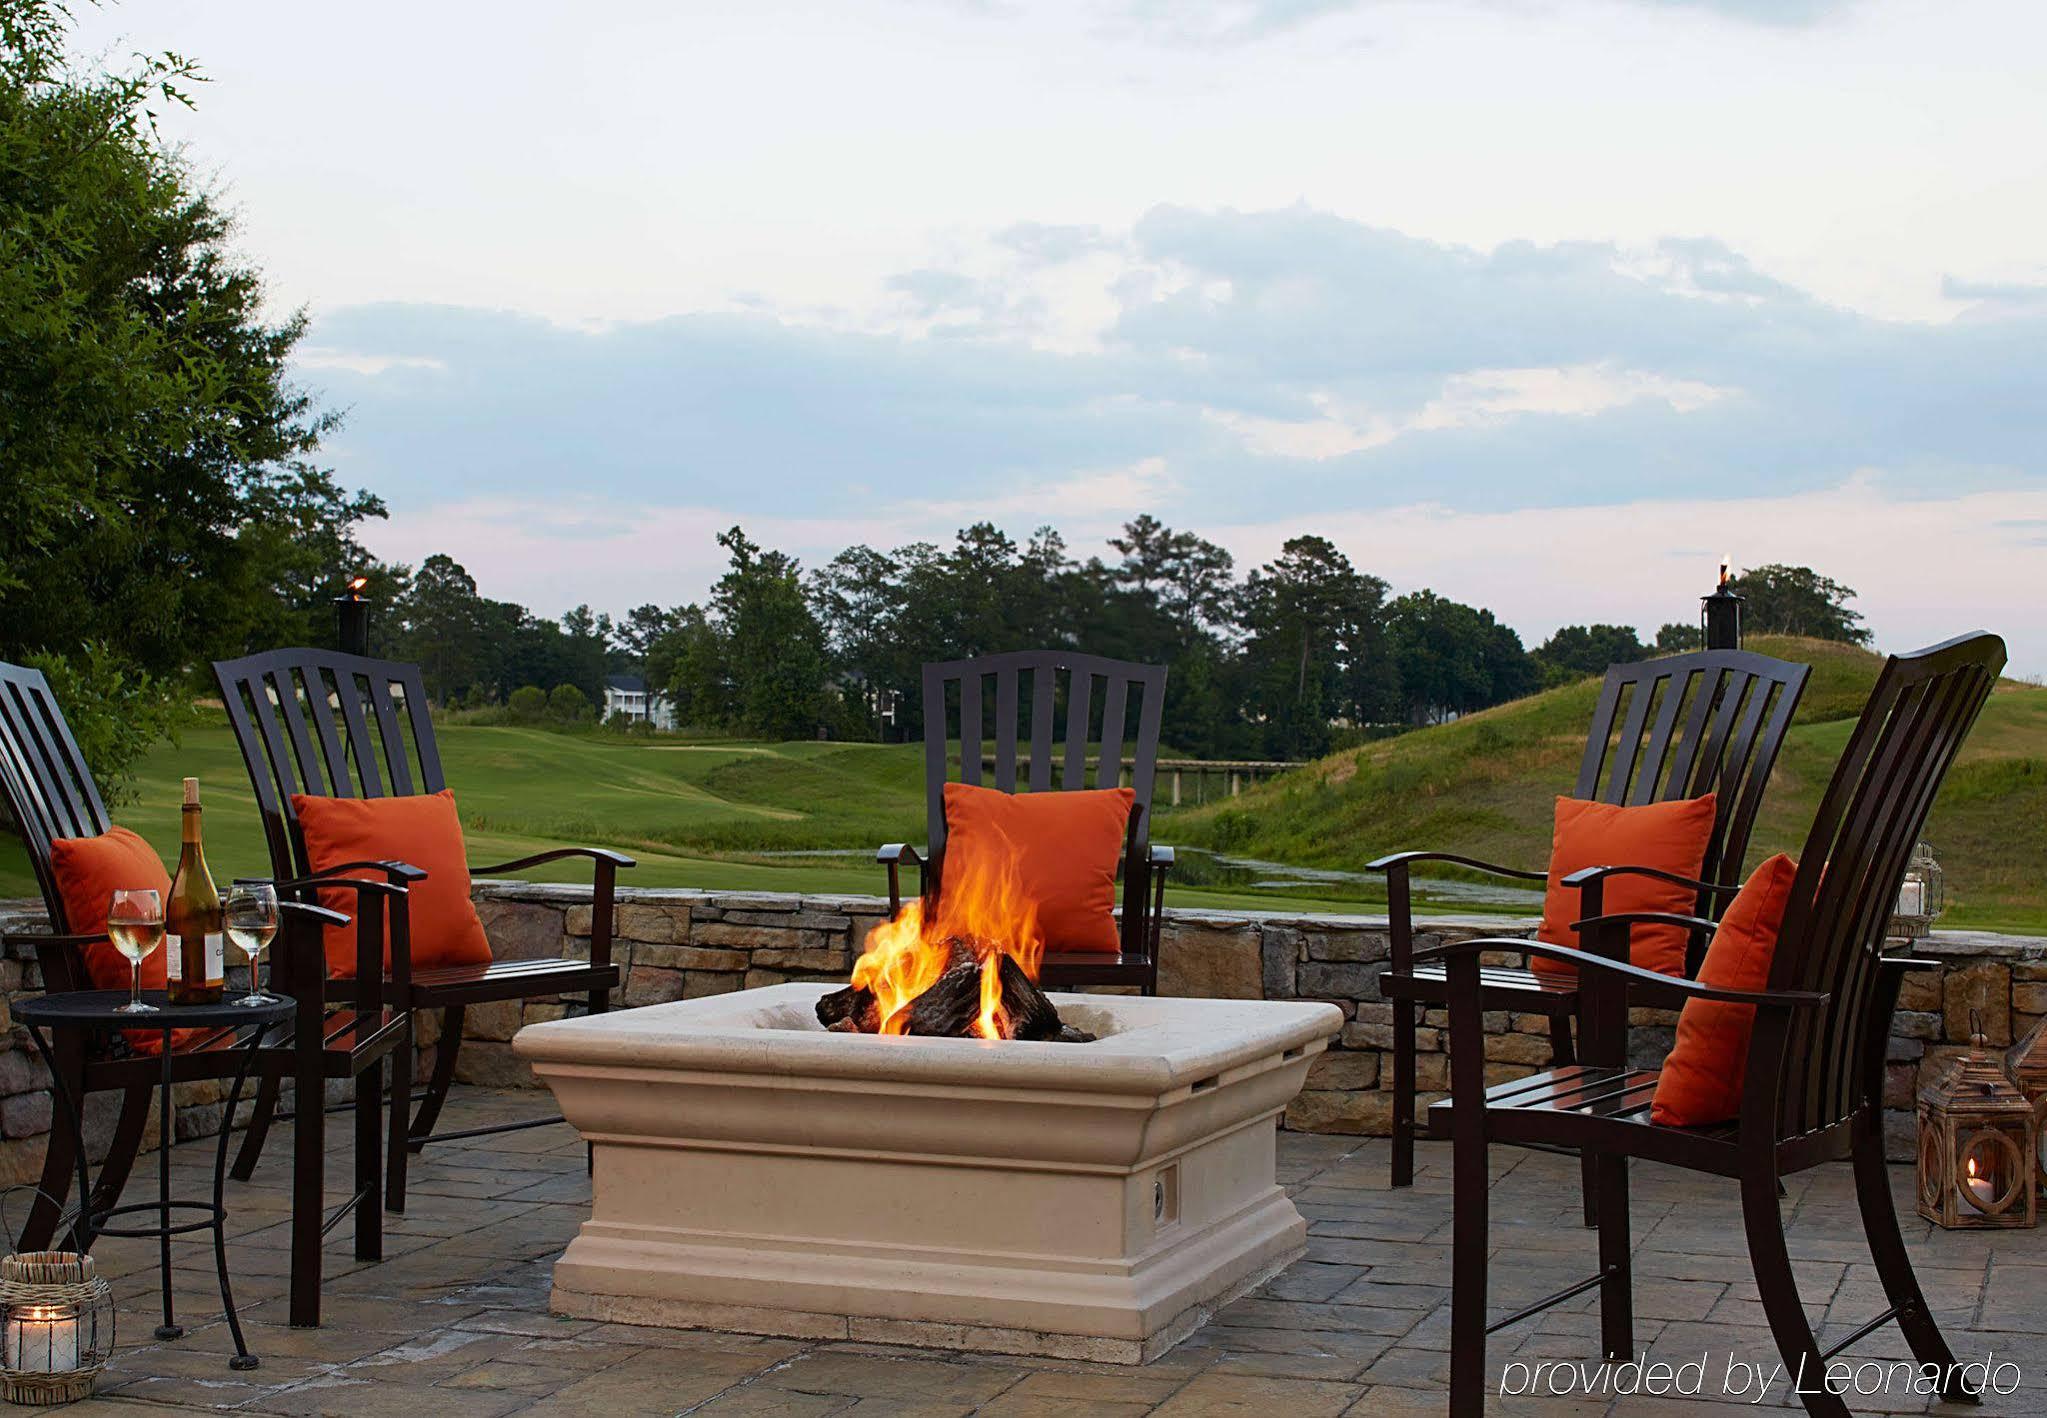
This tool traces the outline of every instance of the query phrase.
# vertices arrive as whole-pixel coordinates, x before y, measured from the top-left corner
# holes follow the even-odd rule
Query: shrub
[[[549,717],[562,723],[575,723],[584,721],[591,716],[590,702],[580,689],[570,684],[557,685],[547,698],[546,710]]]
[[[512,720],[519,723],[536,723],[546,716],[549,706],[549,696],[536,686],[528,685],[515,690],[508,699],[507,709]]]

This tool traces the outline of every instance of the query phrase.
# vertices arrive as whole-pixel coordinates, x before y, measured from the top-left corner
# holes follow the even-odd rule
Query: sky
[[[754,0],[744,5],[155,1],[87,12],[78,39],[89,54],[177,49],[207,70],[195,112],[167,111],[162,125],[240,214],[239,249],[265,272],[272,309],[311,315],[296,377],[347,418],[325,454],[344,483],[381,493],[392,515],[364,538],[383,557],[455,556],[490,594],[543,612],[697,600],[722,567],[713,534],[732,524],[815,565],[852,542],[891,547],[991,518],[1019,539],[1048,521],[1084,556],[1141,511],[1224,544],[1247,570],[1301,531],[1330,536],[1362,570],[1492,608],[1534,645],[1561,623],[1693,621],[1718,561],[1805,563],[1853,587],[1882,648],[1904,649],[1981,626],[2005,635],[2018,673],[2047,673],[2047,6],[2028,0]]]

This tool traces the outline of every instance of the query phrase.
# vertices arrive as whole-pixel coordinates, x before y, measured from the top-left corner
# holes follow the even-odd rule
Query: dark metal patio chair
[[[1155,994],[1164,884],[1175,857],[1172,848],[1149,843],[1149,823],[1167,669],[1054,650],[1004,653],[922,666],[928,845],[922,853],[902,842],[883,846],[876,859],[887,867],[892,915],[902,910],[901,864],[918,867],[920,893],[934,899],[942,889],[946,828],[943,799],[953,735],[949,702],[957,700],[961,783],[982,785],[991,707],[993,712],[993,787],[1004,792],[1017,792],[1019,739],[1028,731],[1027,786],[1030,792],[1053,791],[1054,741],[1062,742],[1058,790],[1118,787],[1121,782],[1124,736],[1134,715],[1137,727],[1130,747],[1133,800],[1122,865],[1123,893],[1118,954],[1062,951],[1057,941],[1048,942],[1039,980],[1045,987],[1138,986],[1145,995]],[[1099,745],[1094,783],[1087,782],[1087,750],[1092,737]],[[1093,715],[1095,680],[1102,681],[1098,727]],[[1055,716],[1063,705],[1064,735],[1055,735]]]
[[[1531,952],[1575,964],[1583,980],[1581,1062],[1489,1089],[1484,1079],[1482,953],[1514,943],[1476,939],[1416,953],[1448,968],[1452,1093],[1429,1111],[1453,1142],[1454,1203],[1450,1413],[1456,1418],[1479,1418],[1486,1403],[1485,1335],[1591,1289],[1600,1292],[1602,1352],[1611,1360],[1634,1356],[1627,1162],[1636,1156],[1738,1184],[1748,1248],[1762,1306],[1789,1373],[1822,1374],[1827,1360],[1894,1319],[1918,1362],[1937,1367],[1946,1399],[1972,1398],[1918,1284],[1896,1218],[1884,1153],[1882,1100],[1886,1046],[1903,972],[1931,963],[1883,955],[1882,946],[1901,879],[1936,792],[2006,661],[2003,641],[1981,633],[1887,660],[1826,790],[1799,862],[1765,991],[1739,991],[1661,975],[1623,963],[1632,926],[1690,919],[1650,913],[1601,914],[1595,900],[1577,926],[1584,948],[1527,945]],[[1598,1273],[1510,1316],[1488,1323],[1489,1145],[1573,1149],[1592,1162],[1598,1187]],[[1821,1351],[1800,1297],[1785,1238],[1779,1199],[1780,1177],[1838,1159],[1852,1161],[1862,1225],[1888,1301],[1887,1309]],[[1630,1002],[1680,1007],[1692,999],[1754,1006],[1739,1117],[1723,1125],[1683,1128],[1656,1124],[1649,1115],[1659,1071],[1627,1066]],[[1832,1392],[1803,1392],[1807,1412],[1838,1418],[1851,1410]]]
[[[419,666],[317,649],[293,647],[213,664],[229,719],[253,785],[274,869],[283,880],[311,873],[305,842],[292,805],[293,793],[364,798],[438,793],[446,786]],[[440,1009],[442,1017],[431,1079],[407,1130],[409,1151],[419,1151],[426,1143],[548,1125],[559,1116],[439,1133],[434,1129],[454,1076],[467,1005],[581,994],[590,1013],[605,1012],[621,974],[611,960],[617,870],[634,866],[632,857],[604,848],[568,847],[471,869],[481,875],[515,872],[567,858],[584,857],[594,864],[590,958],[494,959],[490,963],[415,970],[395,950],[385,991],[392,1008],[403,1013]],[[253,1166],[277,1105],[278,1079],[266,1072],[235,1174],[243,1178]],[[394,1058],[394,1105],[402,1115],[413,1094],[410,1050]],[[403,1212],[406,1148],[394,1148],[386,1206]],[[349,867],[380,869],[393,884],[421,878],[424,873],[401,862],[364,862]],[[329,1002],[344,1005],[345,982],[329,982]]]
[[[1697,651],[1609,668],[1596,704],[1573,797],[1632,806],[1718,793],[1714,830],[1702,868],[1695,915],[1715,920],[1736,889],[1763,792],[1811,668],[1745,651]],[[1514,880],[1546,881],[1546,872],[1508,867],[1446,852],[1406,851],[1379,858],[1367,867],[1387,875],[1391,951],[1379,988],[1393,1007],[1392,1186],[1412,1185],[1416,1134],[1416,1030],[1421,1009],[1447,1001],[1446,975],[1441,964],[1415,964],[1410,872],[1417,863],[1439,862]],[[1572,1022],[1578,1011],[1581,991],[1569,977],[1545,976],[1524,966],[1486,965],[1479,979],[1485,1009],[1547,1016],[1557,1064],[1573,1062]],[[1693,932],[1687,950],[1687,975],[1695,974],[1709,933]],[[1587,1224],[1594,1219],[1590,1171],[1585,1178]]]
[[[348,918],[310,904],[289,901],[274,952],[272,986],[293,997],[298,1007],[289,1035],[261,1049],[259,1062],[271,1078],[291,1077],[299,1098],[323,1099],[326,1080],[352,1080],[364,1105],[355,1111],[355,1194],[330,1217],[324,1215],[325,1110],[308,1108],[294,1133],[289,1316],[292,1326],[316,1326],[320,1320],[321,1238],[352,1207],[358,1260],[382,1258],[383,1070],[385,1060],[405,1057],[411,1042],[406,1016],[384,1006],[379,972],[372,970],[337,1001],[342,1011],[324,1019],[320,999],[294,990],[310,959],[324,963],[321,926]],[[47,992],[93,989],[81,951],[106,936],[72,934],[51,863],[52,844],[56,839],[98,836],[112,825],[92,775],[41,671],[0,663],[0,783],[38,882],[54,934],[8,937],[35,950]],[[56,1033],[52,1049],[73,1100],[108,1091],[121,1094],[120,1110],[90,1205],[96,1211],[116,1205],[143,1139],[161,1072],[161,1058],[91,1052],[80,1032]],[[46,1248],[59,1226],[56,1198],[67,1194],[78,1165],[72,1130],[59,1125],[51,1133],[38,1198],[18,1244],[24,1252]],[[397,951],[403,949],[403,886],[319,877],[296,886],[331,885],[356,893],[359,949],[381,951],[386,901],[392,902]],[[206,1030],[176,1046],[171,1067],[174,1082],[233,1079],[238,1068],[233,1029]],[[402,1113],[393,1119],[391,1144],[402,1154]]]

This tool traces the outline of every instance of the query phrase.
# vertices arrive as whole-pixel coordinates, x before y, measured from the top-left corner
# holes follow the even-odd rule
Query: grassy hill
[[[1330,758],[1254,789],[1232,802],[1182,813],[1172,823],[1173,840],[1272,861],[1353,870],[1386,851],[1423,847],[1463,851],[1490,860],[1538,867],[1546,860],[1554,796],[1572,786],[1598,684],[1589,680]],[[1950,908],[1946,925],[2047,932],[2047,689],[2007,681],[1994,693],[1934,808],[1926,834],[1947,873]],[[1882,660],[1855,647],[1801,639],[1757,639],[1751,648],[1812,664],[1815,670],[1773,774],[1751,850],[1752,861],[1779,850],[1796,852]]]

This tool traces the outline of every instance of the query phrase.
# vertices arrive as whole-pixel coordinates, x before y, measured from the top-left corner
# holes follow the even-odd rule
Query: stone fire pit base
[[[555,1268],[552,1306],[561,1313],[606,1321],[1141,1363],[1169,1349],[1215,1309],[1301,1254],[1306,1225],[1275,1180],[1275,1121],[1342,1020],[1334,1006],[1308,1003],[1053,995],[1063,1017],[1103,1037],[1093,1045],[885,1038],[825,1033],[811,1012],[825,985],[788,985],[527,1027],[515,1042],[594,1150],[594,1211]]]

